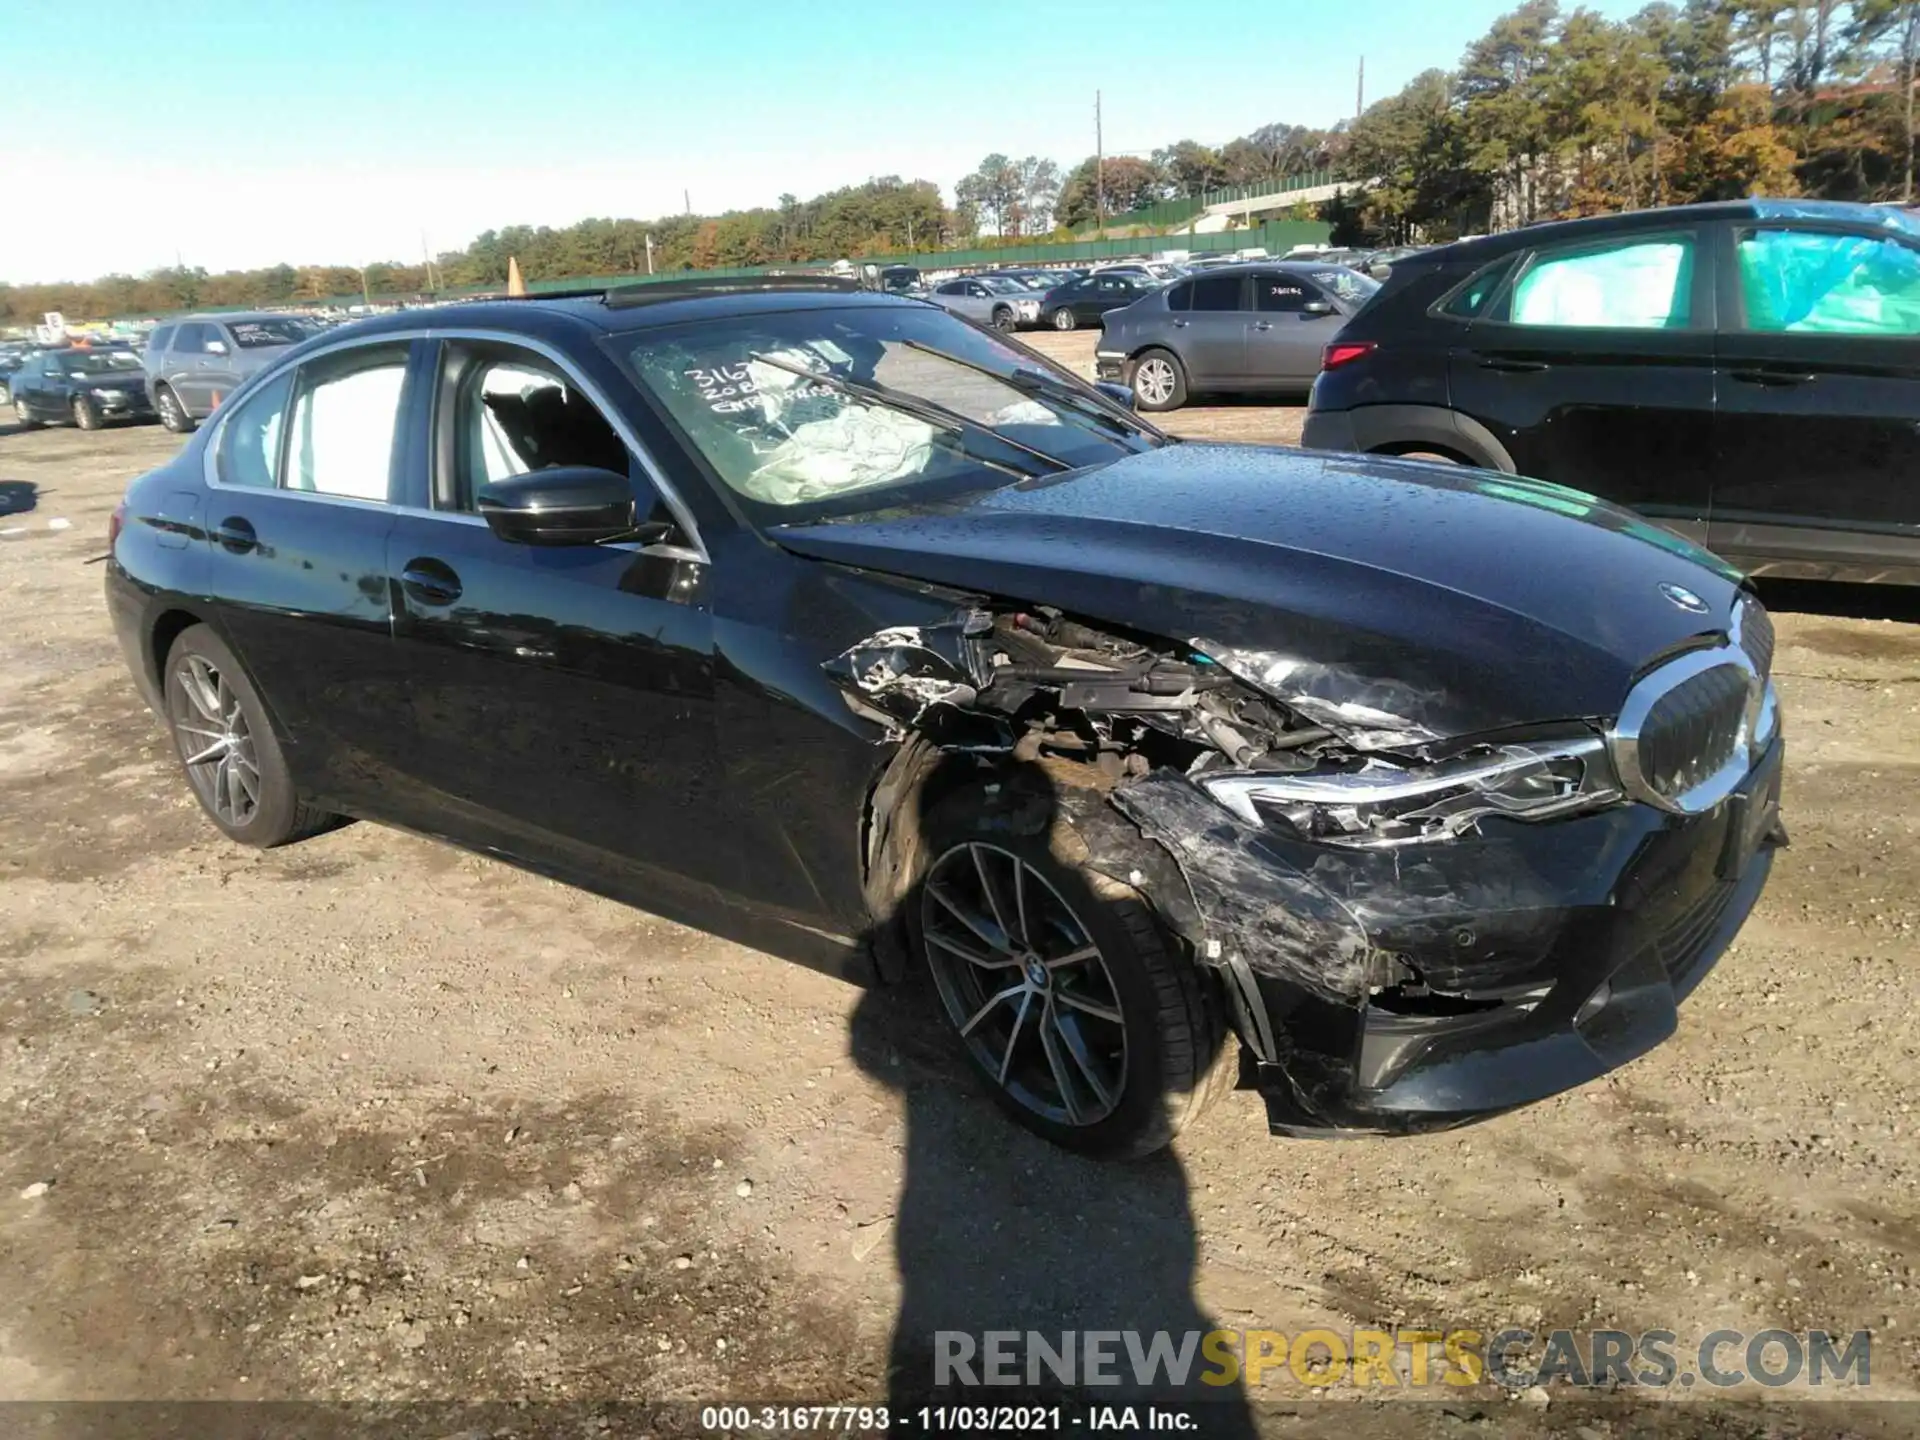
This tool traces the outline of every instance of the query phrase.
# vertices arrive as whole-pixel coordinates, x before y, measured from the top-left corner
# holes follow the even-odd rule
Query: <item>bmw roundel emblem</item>
[[[1658,586],[1659,591],[1675,606],[1690,613],[1705,614],[1709,608],[1706,601],[1692,591],[1682,586],[1669,582],[1661,582]]]

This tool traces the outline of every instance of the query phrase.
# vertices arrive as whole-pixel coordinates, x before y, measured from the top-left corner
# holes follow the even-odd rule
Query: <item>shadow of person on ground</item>
[[[1058,1404],[1075,1408],[1155,1402],[1193,1407],[1209,1436],[1256,1434],[1241,1385],[1201,1383],[1202,1374],[1221,1375],[1200,1353],[1201,1338],[1216,1325],[1194,1298],[1197,1240],[1185,1173],[1170,1148],[1140,1160],[1097,1160],[1066,1151],[1021,1129],[985,1093],[948,1024],[919,940],[927,876],[955,835],[953,790],[935,777],[919,790],[916,876],[890,917],[906,950],[904,981],[868,986],[853,1018],[850,1049],[857,1064],[903,1096],[906,1122],[905,1172],[896,1210],[896,1257],[902,1292],[889,1355],[889,1402],[897,1413],[916,1413],[922,1405]],[[973,832],[988,844],[1046,843],[1060,814],[1051,777],[1037,764],[1000,768],[1000,788],[988,793],[970,757],[948,757],[971,773],[960,792],[963,811],[980,795]],[[1190,1357],[1182,1382],[1163,1367],[1137,1377],[1125,1332],[1144,1350],[1159,1334]],[[986,1384],[988,1332],[1017,1332],[1008,1344],[1010,1384]],[[1047,1361],[1028,1367],[1029,1331],[1072,1356],[1071,1384]],[[1112,1383],[1089,1383],[1084,1364],[1089,1342],[1105,1352]],[[1046,1077],[1037,1043],[1019,1053],[1014,1069]]]
[[[15,480],[0,480],[0,517],[28,513],[36,508],[38,501],[38,487],[31,482]]]
[[[1920,623],[1920,586],[1897,584],[1845,584],[1829,581],[1762,579],[1755,582],[1761,599],[1771,612],[1798,612],[1838,617]]]

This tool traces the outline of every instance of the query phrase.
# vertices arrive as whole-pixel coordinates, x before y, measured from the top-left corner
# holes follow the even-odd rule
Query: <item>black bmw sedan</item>
[[[1729,571],[1685,542],[1576,491],[1447,465],[1175,442],[1012,341],[919,302],[810,282],[666,285],[400,314],[312,339],[242,387],[170,464],[135,482],[113,520],[106,597],[134,678],[171,730],[187,782],[215,825],[240,843],[278,846],[358,816],[444,838],[802,960],[888,981],[922,975],[986,1087],[1021,1122],[1058,1143],[1105,1155],[1155,1149],[1237,1077],[1259,1087],[1276,1133],[1407,1131],[1460,1124],[1579,1085],[1656,1045],[1758,898],[1777,842],[1781,750],[1767,615]]]
[[[46,422],[71,423],[82,429],[95,430],[112,420],[153,419],[154,411],[147,397],[139,355],[130,348],[78,346],[46,350],[27,359],[9,378],[10,397],[19,423],[30,428]]]

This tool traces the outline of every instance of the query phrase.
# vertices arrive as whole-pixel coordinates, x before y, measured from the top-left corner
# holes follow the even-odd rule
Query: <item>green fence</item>
[[[1185,224],[1211,206],[1310,189],[1335,183],[1337,177],[1332,170],[1306,172],[1249,185],[1207,191],[1196,197],[1183,197],[1161,202],[1107,217],[1106,228],[1144,227],[1164,229]]]

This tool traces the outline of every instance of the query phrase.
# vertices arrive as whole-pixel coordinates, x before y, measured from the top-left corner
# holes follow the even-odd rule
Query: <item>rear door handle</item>
[[[1180,318],[1174,318],[1171,323],[1176,328],[1184,328],[1188,327],[1190,323],[1188,320]]]
[[[459,599],[463,589],[456,573],[443,562],[427,557],[418,557],[408,562],[401,575],[402,588],[412,598],[425,605],[440,606],[448,605]]]
[[[1537,373],[1546,371],[1550,368],[1547,363],[1543,362],[1509,358],[1491,357],[1478,361],[1480,368],[1503,373]]]
[[[1760,368],[1745,368],[1730,371],[1731,378],[1747,383],[1765,386],[1784,387],[1810,383],[1818,377],[1812,373]]]
[[[210,537],[229,553],[244,554],[258,549],[259,544],[256,530],[244,517],[230,516],[220,521],[210,532]]]
[[[1254,322],[1251,328],[1257,331],[1268,331],[1272,329],[1272,323],[1264,320]]]

